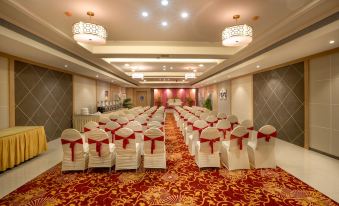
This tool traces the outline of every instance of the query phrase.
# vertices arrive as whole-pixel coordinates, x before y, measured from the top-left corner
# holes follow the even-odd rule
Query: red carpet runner
[[[167,114],[165,129],[166,133],[167,160],[168,170],[155,170],[149,171],[108,173],[108,170],[93,170],[88,173],[69,173],[61,175],[60,170],[60,164],[41,175],[0,200],[0,205],[115,205],[191,205],[212,205],[216,206],[227,205],[337,205],[334,201],[279,168],[275,169],[242,170],[231,172],[224,168],[218,169],[205,169],[199,172],[193,158],[189,154],[179,131],[176,127],[174,118],[172,114]]]

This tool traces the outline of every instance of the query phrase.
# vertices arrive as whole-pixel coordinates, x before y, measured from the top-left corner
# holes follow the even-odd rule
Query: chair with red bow
[[[109,115],[109,119],[114,122],[116,122],[119,117],[120,116],[116,113],[112,113],[114,114]]]
[[[231,131],[230,141],[224,141],[222,142],[221,151],[221,158],[223,165],[230,170],[245,169],[250,169],[249,159],[248,156],[247,147],[244,143],[244,139],[248,138],[249,137],[249,133],[247,129],[246,128],[241,126],[236,126],[238,127],[234,128],[232,132]]]
[[[106,125],[110,120],[109,118],[105,117],[100,117],[98,124],[99,124],[99,128],[101,129],[105,129]]]
[[[180,125],[181,129],[183,135],[185,135],[185,133],[187,125],[188,119],[193,116],[191,113],[186,113],[183,120],[182,124]]]
[[[208,123],[206,121],[202,120],[198,120],[194,122],[192,128],[192,135],[188,136],[189,141],[188,145],[190,154],[193,156],[195,155],[195,146],[200,137],[203,130],[204,129],[208,127]]]
[[[130,121],[126,118],[128,117],[123,116],[119,116],[119,117],[116,122],[119,124],[120,124],[121,127],[125,127],[128,123]]]
[[[157,122],[161,123],[161,125],[164,125],[164,116],[160,114],[156,114],[158,115],[154,115],[150,120],[151,121],[159,121]]]
[[[227,118],[229,121],[231,125],[232,129],[233,129],[239,124],[238,119],[238,117],[234,115],[229,115]]]
[[[107,134],[104,130],[100,129],[96,130],[93,130],[89,132],[88,132],[89,156],[89,162],[88,167],[91,168],[104,167],[108,167],[110,172],[115,162],[115,149],[113,144],[109,142],[109,138]]]
[[[135,119],[135,121],[139,122],[142,126],[144,132],[147,128],[147,121],[145,117],[140,115],[141,116],[137,116]]]
[[[264,125],[266,126],[261,127],[255,136],[256,136],[254,141],[250,141],[248,144],[248,153],[251,166],[255,168],[276,168],[275,149],[275,139],[277,136],[277,132],[275,128],[273,126],[269,125]],[[253,134],[255,133],[254,131]]]
[[[165,142],[165,138],[164,133],[160,130],[156,128],[151,128],[147,130],[146,129],[144,136],[144,143],[143,147],[144,153],[144,168],[161,168],[166,169],[166,155]]]
[[[140,144],[136,142],[136,138],[135,134],[133,130],[127,127],[119,129],[116,133],[115,137],[116,157],[116,163],[115,170],[134,169],[138,169],[140,165],[141,161],[141,151]]]
[[[226,113],[220,112],[222,113],[218,113],[217,116],[218,120],[228,119],[227,118],[227,117]]]
[[[199,140],[195,146],[195,161],[199,168],[208,167],[220,167],[220,155],[219,157],[220,149],[221,137],[217,128],[213,127],[209,127],[205,129],[204,129],[201,134]]]
[[[210,127],[215,127],[218,122],[218,118],[214,115],[210,115],[206,118],[206,122],[209,124]]]
[[[253,124],[254,123],[250,120],[245,120],[241,122],[240,125],[240,126],[244,126],[246,128],[250,131],[252,131],[254,129]]]
[[[226,119],[222,119],[221,121],[220,119],[216,125],[216,129],[217,128],[221,136],[221,141],[229,141],[230,139],[230,135],[232,130],[230,122]]]
[[[216,116],[218,115],[218,112],[214,111],[210,111],[209,114],[209,115]]]
[[[196,117],[200,117],[200,116],[202,112],[200,110],[196,110],[198,111],[194,112],[194,114]]]
[[[207,121],[206,120],[209,115],[209,113],[205,112],[203,113],[201,113],[199,117],[200,119],[201,120]]]
[[[85,133],[91,131],[91,130],[95,130],[99,128],[99,124],[98,123],[93,121],[88,121],[90,122],[87,122],[84,126],[83,130]]]
[[[179,118],[177,122],[177,126],[180,130],[181,132],[182,130],[182,126],[181,125],[183,124],[185,115],[188,113],[186,110],[182,110],[180,113]]]
[[[61,137],[61,141],[63,150],[62,171],[83,170],[87,169],[88,163],[88,144],[87,147],[84,143],[81,135],[80,132],[74,129],[67,129],[62,132]]]
[[[188,145],[189,143],[189,138],[188,138],[191,134],[192,136],[193,129],[193,125],[195,121],[200,120],[197,117],[192,115],[188,120],[187,122],[187,126],[185,130],[184,137],[185,144]]]
[[[139,122],[135,121],[133,121],[129,122],[126,126],[126,128],[129,128],[133,130],[135,134],[136,140],[136,142],[140,144],[141,152],[142,156],[143,154],[143,142],[144,132],[142,126]]]
[[[120,124],[116,123],[118,122],[109,121],[106,125],[105,129],[104,129],[107,133],[109,137],[110,143],[114,143],[114,136],[116,131],[121,128]]]

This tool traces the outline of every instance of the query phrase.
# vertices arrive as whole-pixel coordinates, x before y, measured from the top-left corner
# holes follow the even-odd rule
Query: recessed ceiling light
[[[166,68],[163,68],[163,71],[166,71]]]
[[[123,65],[126,67],[127,67],[131,66],[128,64]]]
[[[170,69],[171,70],[174,68],[171,66]]]
[[[137,70],[133,69],[132,68],[132,72],[135,72]]]
[[[161,5],[166,6],[170,3],[169,2],[168,0],[161,0]]]
[[[164,68],[166,68],[166,65],[161,66]]]
[[[186,12],[182,12],[181,15],[181,17],[185,19],[186,18],[188,18],[189,14]]]
[[[149,16],[148,12],[144,11],[142,13],[143,18],[144,17],[148,17]]]
[[[334,44],[336,42],[334,40],[330,40],[329,42],[330,44]]]
[[[97,78],[100,76],[97,74],[96,77]]]
[[[199,64],[199,67],[203,67],[204,65],[203,64]]]
[[[260,65],[257,65],[256,68],[260,68]]]
[[[111,80],[112,84],[114,81],[115,80]]]
[[[144,79],[144,83],[145,82],[148,80]]]
[[[63,66],[66,68],[69,66],[66,64]]]
[[[168,22],[167,21],[163,21],[162,20],[161,25],[164,27],[168,26]]]
[[[196,68],[195,70],[194,68],[193,72],[197,72]]]

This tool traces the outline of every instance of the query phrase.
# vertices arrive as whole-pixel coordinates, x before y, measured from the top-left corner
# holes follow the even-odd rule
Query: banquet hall
[[[110,0],[1,0],[0,8],[0,205],[84,205],[141,206],[156,205],[173,206],[278,205],[309,205],[336,206],[339,202],[339,0],[331,0]]]

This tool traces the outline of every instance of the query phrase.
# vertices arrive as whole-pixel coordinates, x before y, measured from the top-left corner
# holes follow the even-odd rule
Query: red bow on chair
[[[133,131],[136,133],[143,133],[143,131],[141,130],[139,131]]]
[[[96,146],[96,152],[97,152],[99,157],[101,157],[101,148],[102,144],[109,144],[109,142],[108,138],[103,140],[99,141],[92,139],[89,138],[88,140],[88,144],[94,144],[95,142]]]
[[[210,139],[203,138],[199,138],[200,142],[200,143],[209,142],[209,144],[211,148],[211,154],[215,153],[214,152],[214,148],[213,145],[215,142],[219,142],[220,140],[219,136],[218,138]]]
[[[73,141],[70,141],[65,139],[61,139],[61,143],[64,144],[70,144],[71,153],[72,157],[72,161],[74,161],[74,148],[76,143],[81,144],[83,144],[83,142],[81,138]]]
[[[123,127],[127,125],[129,123],[127,122],[125,123],[119,123],[121,127]]]
[[[248,127],[247,129],[250,130],[254,130],[254,129],[253,125],[252,127]]]
[[[218,128],[218,132],[219,131],[223,132],[224,139],[226,139],[226,135],[227,131],[231,131],[232,129],[231,128],[227,128],[223,129],[222,128]]]
[[[228,119],[226,118],[228,117],[223,117],[225,118],[218,118],[218,120]]]
[[[144,126],[147,126],[147,122],[143,123],[140,125]]]
[[[271,137],[273,138],[277,137],[277,131],[274,132],[270,134],[266,134],[259,132],[257,134],[257,138],[265,138],[266,142],[270,142],[269,141]]]
[[[215,122],[208,122],[211,128],[212,127],[214,126],[212,125],[218,123],[218,120],[213,121]]]
[[[92,130],[92,129],[84,127],[84,132],[88,132]],[[99,126],[95,127],[98,128],[99,128]]]
[[[118,127],[114,129],[105,128],[106,133],[107,132],[111,132],[112,136],[112,142],[114,142],[114,138],[115,132],[121,128],[122,127]]]
[[[114,122],[118,119],[109,119]]]
[[[208,128],[206,127],[202,128],[196,127],[193,125],[192,127],[193,131],[198,131],[199,132],[199,136],[200,136],[203,129]]]
[[[135,139],[135,135],[133,132],[130,136],[124,137],[117,135],[115,135],[115,140],[123,140],[123,147],[125,150],[128,143],[129,145],[129,139]]]
[[[189,125],[193,126],[193,122],[187,122],[187,126],[191,126]]]
[[[240,123],[236,122],[233,122],[235,123],[229,123],[231,124],[231,128],[234,129],[234,126]]]
[[[144,141],[152,141],[151,146],[151,154],[153,154],[153,150],[155,149],[155,141],[164,141],[164,136],[157,137],[155,138],[151,138],[147,136],[144,136]]]
[[[242,139],[245,138],[249,138],[249,133],[245,133],[243,136],[239,137],[232,134],[230,138],[231,140],[236,139],[238,140],[238,144],[240,148],[241,151],[242,149]]]
[[[106,123],[104,122],[100,122],[97,124],[102,125],[106,125]]]

